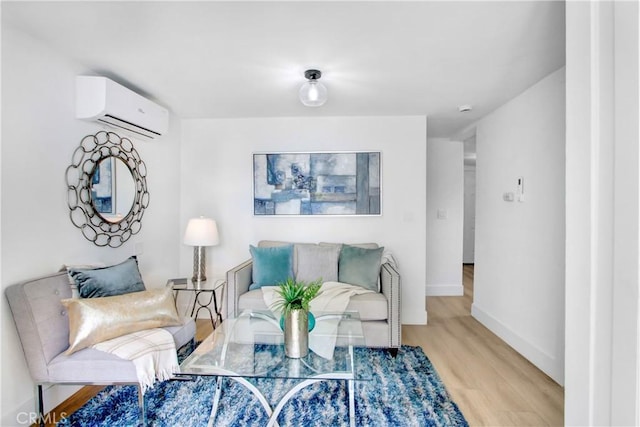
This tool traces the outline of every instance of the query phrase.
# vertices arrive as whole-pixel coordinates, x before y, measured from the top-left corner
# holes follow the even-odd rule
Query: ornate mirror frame
[[[94,135],[86,135],[72,155],[72,163],[66,170],[67,194],[71,223],[82,231],[84,237],[98,246],[118,247],[125,243],[131,236],[138,233],[142,226],[142,219],[145,210],[149,204],[149,194],[146,180],[147,170],[145,164],[129,139],[120,136],[113,132],[100,131]],[[102,217],[93,204],[91,191],[93,174],[102,160],[110,157],[120,159],[128,168],[134,181],[135,191],[133,203],[127,215],[117,222],[108,221]]]

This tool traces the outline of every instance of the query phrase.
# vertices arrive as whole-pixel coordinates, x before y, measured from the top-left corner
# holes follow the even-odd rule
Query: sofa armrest
[[[252,281],[252,260],[250,259],[237,266],[227,272],[227,317],[236,317],[238,314],[238,301],[240,296],[248,291]]]
[[[401,281],[400,275],[396,268],[389,263],[386,263],[381,266],[380,280],[381,278],[381,290],[388,302],[388,312],[387,317],[389,324],[389,348],[396,348],[401,346],[401,320],[400,316],[401,300],[401,291],[400,287]]]

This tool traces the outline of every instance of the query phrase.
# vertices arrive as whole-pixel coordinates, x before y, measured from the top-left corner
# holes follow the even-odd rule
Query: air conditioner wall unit
[[[121,129],[125,130],[135,136],[139,136],[149,139],[155,139],[167,133],[169,114],[168,110],[125,87],[105,77],[95,76],[76,76],[76,117],[80,119],[97,121]]]

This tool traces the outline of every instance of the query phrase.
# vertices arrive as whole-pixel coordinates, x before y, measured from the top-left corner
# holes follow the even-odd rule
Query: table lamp
[[[214,246],[219,244],[219,237],[216,222],[209,218],[199,217],[190,219],[187,226],[183,240],[185,245],[194,246],[193,275],[192,282],[202,282],[206,281],[206,253],[205,248],[208,246]]]

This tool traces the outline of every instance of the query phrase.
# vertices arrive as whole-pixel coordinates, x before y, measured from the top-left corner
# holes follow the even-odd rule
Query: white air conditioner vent
[[[105,77],[93,76],[77,76],[76,81],[76,117],[80,119],[97,121],[129,132],[133,135],[153,139],[165,134],[168,127],[168,110],[134,92],[127,88]]]

